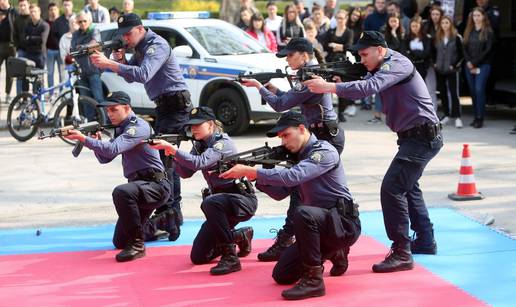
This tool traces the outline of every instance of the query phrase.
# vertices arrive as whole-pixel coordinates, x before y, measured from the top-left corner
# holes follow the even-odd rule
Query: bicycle
[[[79,94],[79,88],[89,90],[89,89],[78,84],[80,80],[80,66],[72,59],[66,59],[66,68],[70,79],[49,88],[43,88],[43,75],[47,72],[42,69],[35,68],[34,62],[23,58],[8,58],[8,70],[11,77],[22,78],[33,86],[33,90],[37,93],[26,92],[22,92],[13,99],[9,106],[7,116],[7,124],[10,134],[16,139],[21,142],[28,141],[36,134],[38,129],[44,124],[52,124],[56,128],[72,125],[77,126],[86,122],[96,120],[102,125],[107,124],[107,119],[104,109],[96,107],[97,103],[93,98]],[[47,93],[52,92],[58,88],[65,89],[58,94],[56,98],[51,98],[48,102],[50,109],[46,113],[44,97]],[[88,119],[84,114],[84,107],[95,109],[96,113],[95,117]],[[76,143],[61,136],[59,137],[67,143],[72,145]]]

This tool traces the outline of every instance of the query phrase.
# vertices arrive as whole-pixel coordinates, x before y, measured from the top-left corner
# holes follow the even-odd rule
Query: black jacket
[[[25,50],[26,48],[25,30],[25,26],[31,21],[30,15],[17,15],[17,16],[14,22],[14,27],[13,40],[15,45],[18,49]]]
[[[346,52],[353,44],[353,31],[347,27],[341,36],[336,36],[336,27],[335,29],[331,29],[327,32],[325,34],[321,41],[325,52],[327,52],[326,61],[327,62],[343,61],[346,56]],[[334,52],[333,49],[328,46],[329,43],[335,43],[344,45],[344,48],[343,52]]]
[[[460,69],[460,67],[464,58],[463,53],[462,39],[460,35],[456,35],[455,39],[448,40],[447,44],[444,44],[444,41],[437,42],[433,44],[433,55],[435,66],[435,70],[442,74],[447,74],[455,72]],[[454,69],[449,69],[451,65]]]
[[[480,40],[480,31],[474,30],[469,34],[469,40],[464,43],[464,57],[466,62],[470,62],[476,67],[477,67],[483,64],[491,64],[493,59],[493,51],[494,35],[492,31],[488,31],[486,40]]]
[[[15,27],[15,22],[18,15],[17,11],[13,8],[11,7],[6,10],[4,10],[5,18],[2,22],[2,30],[5,31],[9,31],[6,33],[2,33],[6,39],[1,41],[3,43],[9,43],[10,45],[14,45]]]
[[[46,46],[49,33],[50,29],[49,25],[43,20],[41,19],[34,25],[30,19],[28,23],[25,28],[25,39],[26,43],[25,50],[31,53],[46,53]]]

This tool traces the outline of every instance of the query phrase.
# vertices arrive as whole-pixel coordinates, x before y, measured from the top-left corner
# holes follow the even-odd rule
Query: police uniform
[[[156,120],[155,129],[157,133],[181,133],[188,118],[189,112],[192,108],[188,88],[181,71],[178,62],[166,40],[148,28],[144,37],[135,48],[135,53],[127,64],[120,64],[120,70],[118,74],[128,82],[136,82],[143,83],[148,96],[156,103]],[[161,158],[167,168],[167,172],[173,183],[173,191],[171,199],[167,202],[167,206],[175,209],[180,216],[181,189],[179,177],[168,164],[165,156],[161,152]],[[142,24],[138,15],[131,13],[122,15],[118,19],[118,30],[117,35],[121,35],[129,31],[134,27]]]
[[[218,256],[223,255],[218,265],[211,270],[212,274],[217,275],[229,273],[240,269],[240,264],[235,252],[235,243],[240,247],[239,256],[247,256],[250,252],[250,243],[253,233],[250,227],[242,228],[235,231],[234,227],[239,223],[248,220],[255,214],[257,207],[257,199],[250,184],[246,185],[236,184],[234,180],[219,178],[219,174],[213,170],[221,159],[237,153],[236,147],[227,134],[215,132],[208,139],[195,141],[190,153],[178,149],[175,155],[177,173],[183,178],[189,178],[200,169],[209,187],[203,191],[203,199],[201,207],[206,219],[194,241],[190,256],[193,264],[206,264]],[[209,107],[200,107],[192,109],[189,125],[198,124],[210,120],[215,120],[215,116]]]
[[[331,94],[317,94],[310,92],[308,88],[304,85],[299,89],[292,89],[287,92],[279,90],[274,94],[263,86],[259,91],[262,97],[275,111],[280,112],[286,111],[298,106],[307,121],[307,127],[318,139],[327,141],[336,148],[338,153],[341,154],[344,147],[345,138],[343,129],[339,128],[337,120],[337,115],[334,110]],[[292,221],[293,215],[295,208],[299,202],[299,194],[294,190],[291,197],[286,219],[283,228],[279,233],[277,242],[267,251],[258,255],[259,259],[263,261],[268,261],[277,260],[282,249],[277,249],[277,244],[281,245],[285,247],[289,245],[293,240],[294,231]],[[277,53],[277,57],[284,57],[289,53],[297,51],[304,52],[313,53],[313,48],[310,42],[303,38],[295,38],[290,41],[285,48]]]
[[[303,277],[318,275],[322,284],[322,262],[341,250],[347,248],[356,242],[361,232],[361,227],[357,208],[347,187],[344,169],[340,161],[340,156],[335,148],[326,141],[318,140],[316,136],[311,134],[307,142],[297,154],[299,162],[291,168],[257,169],[256,187],[273,198],[279,200],[289,196],[295,188],[299,191],[300,205],[295,208],[293,219],[296,242],[285,250],[273,270],[273,279],[280,284],[291,284]],[[284,114],[275,127],[267,135],[274,135],[290,126],[296,127],[304,121],[299,113],[289,112]],[[284,297],[288,299],[300,298],[294,293],[287,294],[283,292]]]
[[[142,143],[142,140],[149,138],[151,134],[151,128],[148,123],[131,112],[127,118],[115,129],[115,138],[109,141],[99,140],[89,137],[85,139],[84,146],[94,151],[95,155],[100,163],[108,163],[121,153],[124,176],[128,179],[128,183],[117,186],[112,193],[114,205],[119,217],[117,221],[113,238],[113,243],[117,249],[125,249],[117,257],[117,261],[127,261],[144,255],[143,234],[143,224],[149,217],[154,209],[164,204],[170,195],[170,184],[164,171],[164,166],[160,159],[158,151],[153,149],[147,144]],[[129,96],[123,92],[113,92],[100,107],[116,104],[129,104]]]
[[[431,100],[426,84],[409,59],[395,51],[388,49],[383,62],[378,69],[368,74],[364,80],[341,83],[336,84],[336,91],[338,96],[353,99],[358,99],[379,93],[383,103],[383,112],[386,116],[386,123],[398,136],[399,149],[383,180],[381,190],[381,201],[387,235],[393,242],[394,255],[403,255],[406,265],[403,269],[410,269],[412,265],[412,258],[410,254],[409,221],[418,238],[412,245],[412,252],[417,253],[435,253],[436,247],[433,235],[433,229],[418,181],[428,163],[439,151],[443,144],[440,125]],[[385,46],[383,35],[374,31],[365,31],[354,48],[358,50],[372,46]],[[384,267],[374,267],[374,271],[384,271]]]

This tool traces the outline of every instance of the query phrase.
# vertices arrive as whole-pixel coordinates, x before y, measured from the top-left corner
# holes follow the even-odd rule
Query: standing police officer
[[[294,208],[293,220],[296,242],[284,251],[273,271],[273,279],[280,284],[291,284],[299,281],[293,288],[283,291],[282,296],[286,299],[294,300],[325,295],[325,286],[322,278],[324,261],[343,249],[348,248],[357,241],[361,231],[358,210],[347,187],[344,169],[340,161],[340,156],[335,148],[326,141],[319,140],[307,129],[303,115],[295,112],[287,112],[282,115],[274,128],[267,132],[267,136],[272,137],[279,136],[284,146],[298,157],[299,163],[291,168],[257,169],[249,166],[237,165],[220,176],[224,178],[240,178],[244,176],[257,182],[256,187],[278,201],[290,195],[295,188],[299,191],[300,204]]]
[[[340,83],[329,83],[319,78],[306,81],[305,83],[311,91],[318,93],[336,93],[340,97],[358,99],[379,93],[383,102],[383,111],[386,115],[386,123],[398,136],[399,149],[383,180],[381,190],[381,202],[387,235],[393,242],[390,252],[382,263],[373,265],[373,272],[389,272],[413,269],[412,253],[435,254],[437,250],[434,238],[433,229],[418,181],[428,163],[439,151],[443,144],[440,124],[424,81],[409,59],[397,52],[387,48],[383,35],[375,31],[365,31],[354,47],[370,73],[364,80]],[[416,233],[417,237],[412,243],[409,236],[409,220],[412,228]]]
[[[88,137],[76,130],[71,130],[67,138],[73,140],[77,140],[83,143],[85,147],[93,150],[99,162],[103,164],[110,162],[121,153],[124,176],[128,179],[128,183],[117,186],[112,193],[114,205],[119,217],[115,227],[113,243],[117,249],[124,249],[116,255],[116,260],[121,263],[145,256],[143,225],[155,209],[165,203],[169,197],[171,192],[169,182],[157,150],[152,149],[148,144],[143,144],[142,140],[149,138],[152,133],[152,129],[148,123],[135,115],[130,106],[130,97],[124,92],[113,92],[98,107],[105,107],[112,124],[116,126],[114,139],[109,141],[103,141],[98,136]]]
[[[156,122],[155,129],[157,133],[180,133],[184,131],[184,124],[188,119],[188,115],[191,108],[190,94],[177,61],[167,41],[149,29],[143,27],[140,17],[133,13],[123,14],[118,19],[118,30],[116,36],[121,36],[127,43],[129,48],[134,48],[135,52],[131,59],[127,62],[125,58],[125,50],[114,51],[113,56],[116,61],[110,60],[103,54],[99,52],[91,56],[91,60],[97,67],[114,71],[124,78],[128,82],[136,82],[143,83],[148,95],[156,104]],[[173,195],[166,205],[156,210],[160,212],[167,211],[176,222],[169,224],[177,226],[167,230],[170,234],[169,239],[173,240],[177,239],[178,224],[182,224],[182,217],[180,205],[181,199],[180,181],[178,176],[168,164],[166,157],[161,153],[162,160],[167,168],[167,172],[173,183]]]
[[[308,128],[318,139],[327,141],[334,146],[339,154],[343,152],[345,138],[343,129],[339,128],[337,121],[337,115],[334,110],[331,94],[319,94],[310,92],[306,86],[289,90],[288,92],[284,92],[278,89],[269,83],[264,86],[255,79],[242,79],[242,85],[250,87],[256,87],[262,97],[275,111],[280,112],[286,111],[292,108],[299,106],[302,113],[307,120]],[[282,252],[294,242],[294,230],[292,220],[294,211],[299,202],[299,198],[298,193],[294,190],[292,194],[286,220],[282,230],[279,231],[276,241],[269,249],[262,253],[258,254],[259,261],[277,261],[280,257]],[[294,38],[280,51],[275,55],[281,58],[285,57],[291,69],[297,70],[309,64],[313,55],[313,46],[306,38]],[[347,265],[347,255],[350,250],[345,250],[332,260],[334,264],[334,270],[339,270],[343,274]]]
[[[222,275],[241,270],[241,265],[238,257],[246,257],[251,251],[251,240],[254,232],[250,226],[234,230],[235,226],[240,222],[248,220],[254,215],[257,208],[257,199],[250,183],[232,180],[219,178],[218,173],[213,171],[219,161],[223,158],[237,153],[236,147],[228,135],[222,132],[222,124],[217,121],[212,110],[206,106],[192,109],[187,125],[191,125],[191,129],[193,136],[196,140],[190,153],[179,150],[168,142],[158,139],[153,147],[157,149],[165,149],[166,154],[175,157],[176,165],[176,170],[182,178],[190,178],[196,171],[201,170],[208,184],[208,189],[203,190],[203,200],[201,208],[206,218],[193,243],[190,257],[193,264],[206,264],[218,256],[222,256],[217,265],[210,270],[211,275]],[[235,242],[239,247],[238,256],[235,249]]]

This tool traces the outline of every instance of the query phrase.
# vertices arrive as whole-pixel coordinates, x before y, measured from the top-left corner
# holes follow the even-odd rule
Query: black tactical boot
[[[294,236],[287,234],[284,230],[280,230],[277,235],[276,239],[273,245],[264,252],[258,254],[258,259],[261,261],[278,261],[283,251],[295,242]]]
[[[125,248],[121,252],[116,255],[116,262],[125,262],[137,259],[145,256],[145,248],[143,236],[143,233],[139,233],[139,234],[129,241]]]
[[[426,233],[417,234],[415,239],[410,241],[411,254],[424,254],[435,255],[437,252],[437,247],[436,242],[434,238],[434,234],[433,230]]]
[[[302,273],[301,279],[299,281],[293,288],[285,290],[282,293],[283,298],[290,300],[299,300],[312,297],[317,297],[325,295],[325,287],[323,279],[323,266],[308,266],[303,264]]]
[[[161,212],[156,211],[154,215],[150,218],[151,222],[155,224],[157,229],[165,231],[170,235],[168,237],[169,241],[176,241],[180,234],[180,226],[182,223],[182,215],[177,213],[176,209],[171,208]]]
[[[244,227],[233,231],[234,239],[234,243],[237,244],[238,248],[239,248],[238,257],[245,257],[249,255],[252,249],[252,240],[254,232],[252,227]]]
[[[222,254],[221,258],[216,266],[210,269],[210,273],[213,275],[222,275],[227,274],[241,270],[241,265],[238,257],[236,253],[235,244],[220,244],[219,248]]]
[[[349,247],[346,247],[341,250],[337,251],[337,252],[333,257],[329,258],[333,265],[330,271],[330,275],[333,276],[340,276],[344,274],[347,270],[348,268],[348,256],[350,249]]]
[[[384,260],[378,264],[374,264],[372,268],[373,272],[380,273],[393,272],[400,271],[409,270],[413,269],[413,259],[410,251],[410,247],[409,243],[396,243],[396,242],[392,244],[391,249]]]

